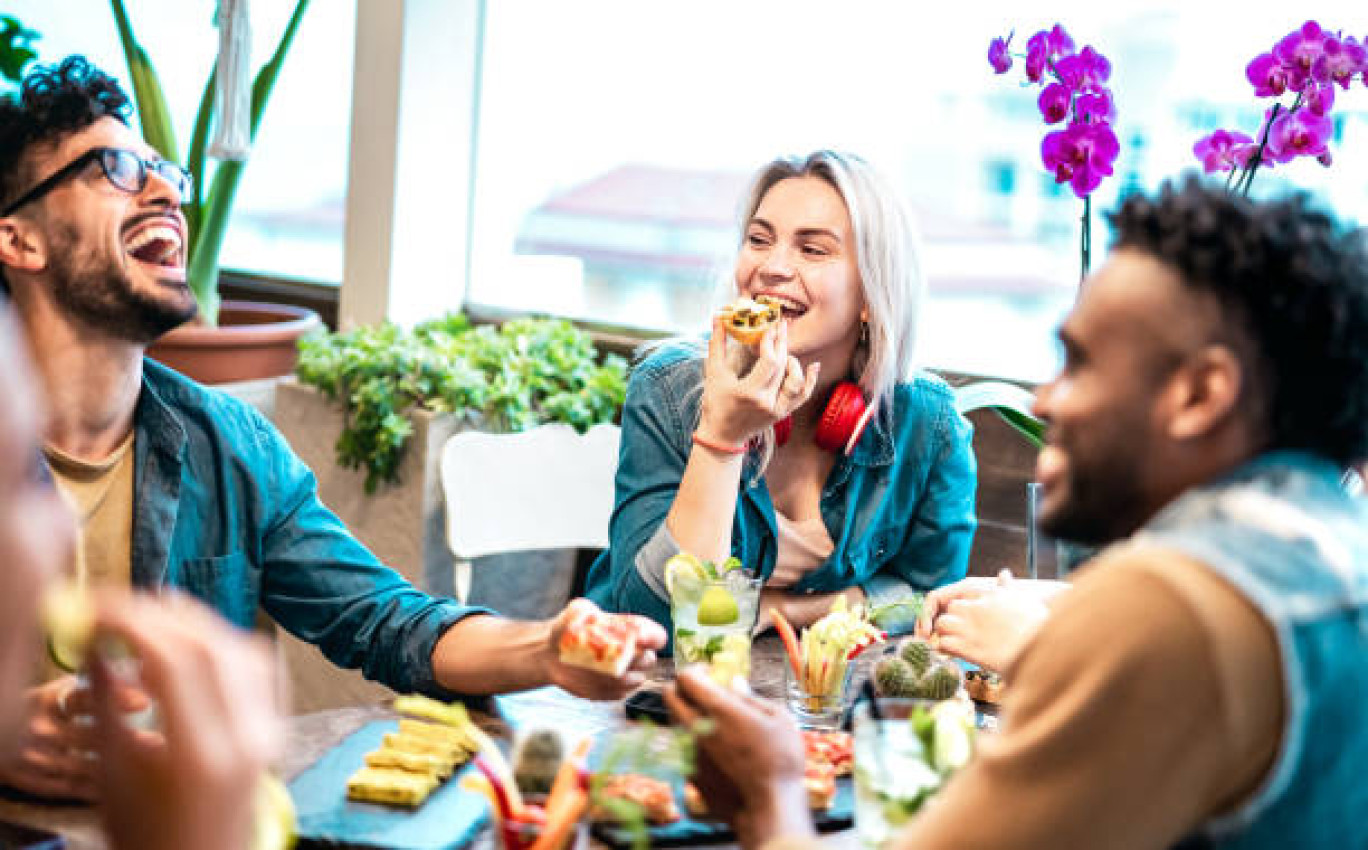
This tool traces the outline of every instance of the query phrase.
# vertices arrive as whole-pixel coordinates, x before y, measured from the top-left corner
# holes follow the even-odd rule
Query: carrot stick
[[[802,661],[797,637],[792,626],[777,609],[771,608],[770,613],[777,631],[783,643],[796,679],[801,682],[803,678]]]
[[[578,787],[573,787],[560,796],[560,803],[553,808],[548,797],[547,820],[540,834],[527,850],[559,850],[588,808],[589,797],[587,791]]]
[[[559,798],[573,790],[587,787],[588,775],[585,764],[594,739],[586,737],[580,740],[572,750],[562,761],[546,799],[546,806],[548,813],[555,807]]]

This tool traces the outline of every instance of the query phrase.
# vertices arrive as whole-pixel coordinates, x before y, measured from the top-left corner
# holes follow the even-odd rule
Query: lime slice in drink
[[[686,552],[680,552],[665,563],[665,581],[668,594],[672,600],[685,595],[692,595],[689,591],[696,591],[708,577],[707,569],[698,558]]]
[[[263,773],[259,781],[256,793],[253,829],[249,850],[289,850],[296,844],[297,830],[296,809],[288,790],[282,781],[272,774]]]
[[[700,602],[697,614],[697,620],[700,625],[707,626],[723,626],[735,623],[739,618],[739,607],[735,598],[726,588],[719,586],[710,586],[704,593]]]
[[[47,636],[46,641],[48,652],[56,666],[67,672],[74,672],[81,667],[94,629],[94,608],[89,594],[73,582],[59,582],[52,585],[42,598],[42,619]]]
[[[974,718],[972,704],[966,709],[960,705],[961,699],[944,700],[932,709],[933,722],[931,760],[936,769],[945,773],[956,771],[965,765],[972,756],[974,728]]]

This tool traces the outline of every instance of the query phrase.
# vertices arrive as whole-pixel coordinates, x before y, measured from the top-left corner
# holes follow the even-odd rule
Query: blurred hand
[[[67,675],[41,686],[29,689],[23,695],[25,717],[19,750],[0,767],[0,783],[36,796],[92,802],[98,798],[94,778],[94,760],[89,690],[74,676]]]
[[[988,670],[1000,672],[1005,669],[1048,616],[1050,608],[1035,594],[1005,587],[989,593],[952,599],[942,606],[941,613],[936,616],[930,636],[931,645],[939,651],[968,661]]]
[[[811,397],[818,378],[819,364],[811,364],[805,372],[797,359],[787,353],[787,322],[780,322],[766,332],[757,349],[754,362],[743,376],[727,356],[728,337],[723,320],[715,317],[705,361],[699,430],[709,438],[733,445],[743,446],[754,436],[789,415]]]
[[[664,647],[667,638],[664,629],[652,619],[636,615],[612,615],[629,618],[636,630],[636,646],[633,660],[622,676],[615,676],[562,662],[559,657],[559,645],[562,634],[570,623],[588,614],[602,612],[590,599],[578,598],[571,601],[551,622],[550,633],[546,648],[547,677],[551,683],[579,696],[594,700],[612,700],[621,699],[646,682],[646,674],[656,662],[656,651]]]
[[[994,577],[970,577],[933,590],[926,595],[923,607],[916,626],[915,636],[928,640],[932,635],[935,622],[952,601],[978,599],[1004,590],[1024,598],[1032,598],[1048,608],[1057,596],[1071,588],[1067,581],[1016,579],[1009,569],[1004,568]]]
[[[804,742],[794,721],[783,706],[719,687],[700,667],[680,670],[675,682],[663,694],[672,715],[687,726],[705,718],[712,720],[713,730],[698,738],[698,762],[694,780],[712,812],[732,824],[744,848],[757,848],[776,835],[811,835],[813,831],[803,779],[805,770]]]
[[[244,633],[198,603],[183,597],[131,597],[101,601],[96,624],[97,638],[113,638],[128,646],[138,661],[138,676],[155,704],[161,727],[159,734],[130,726],[116,695],[120,679],[110,663],[95,655],[89,662],[99,754],[96,776],[102,818],[113,849],[166,850],[191,847],[201,850],[240,850],[248,845],[259,778],[282,747],[283,727],[276,703],[272,656],[264,639]]]

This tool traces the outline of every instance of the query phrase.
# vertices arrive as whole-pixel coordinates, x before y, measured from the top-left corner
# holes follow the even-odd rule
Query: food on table
[[[440,779],[446,779],[453,773],[456,762],[454,758],[434,753],[419,753],[384,746],[367,754],[364,758],[367,766],[377,768],[391,768],[405,770],[413,773],[430,774]]]
[[[623,675],[635,654],[636,640],[636,627],[628,616],[601,612],[588,612],[573,619],[567,623],[559,643],[559,655],[563,662],[616,676]]]
[[[782,305],[777,299],[766,295],[762,295],[753,300],[742,296],[720,310],[719,315],[723,320],[728,334],[744,345],[751,347],[758,345],[765,332],[780,321],[782,314]]]
[[[963,682],[963,674],[958,664],[930,648],[926,642],[919,639],[908,639],[899,646],[897,652],[880,659],[874,668],[873,677],[877,692],[882,696],[942,700],[951,698],[959,692]]]
[[[684,799],[685,809],[694,819],[708,819],[710,815],[707,803],[702,794],[694,784],[686,783],[684,787]]]
[[[786,650],[791,669],[803,692],[812,698],[814,711],[820,709],[822,698],[840,694],[846,683],[846,674],[849,663],[870,646],[887,638],[886,634],[870,622],[865,608],[861,603],[850,608],[844,596],[838,596],[832,604],[830,611],[811,626],[803,629],[801,637],[796,636],[792,627],[778,610],[772,608],[771,615]]]
[[[640,773],[620,773],[606,777],[598,792],[603,797],[619,798],[639,805],[650,823],[657,825],[669,824],[679,820],[681,816],[675,802],[673,791],[669,783]],[[596,820],[612,819],[612,814],[606,811],[596,808],[592,816]]]
[[[805,765],[804,784],[808,794],[809,807],[814,810],[823,811],[831,807],[836,791],[836,773],[834,767],[827,763],[809,760]]]
[[[347,797],[357,801],[417,808],[447,778],[481,748],[479,737],[487,738],[470,720],[465,708],[457,703],[448,704],[420,696],[402,696],[395,699],[395,707],[401,714],[397,732],[385,733],[380,747],[364,755],[364,764],[347,780]]]
[[[980,670],[972,670],[965,673],[965,687],[970,697],[976,701],[997,704],[1001,702],[1004,685],[999,675],[990,671]]]
[[[831,766],[837,777],[852,774],[854,765],[853,746],[853,736],[848,732],[833,730],[823,730],[803,729],[802,733],[804,740],[806,758],[810,762],[820,762]]]
[[[532,752],[515,760],[520,762],[519,771],[528,768],[523,759],[549,758],[552,745],[544,731],[556,736],[556,755],[549,785],[543,788],[544,804],[518,802],[515,808],[507,789],[494,776],[482,754],[475,762],[483,774],[466,776],[461,782],[461,787],[484,795],[489,799],[504,850],[559,850],[569,844],[576,828],[589,807],[587,759],[592,739],[584,738],[567,754],[563,754],[563,746],[558,734],[546,729],[524,735],[517,749],[522,753]],[[525,786],[521,791],[541,793]],[[538,763],[536,773],[540,773],[544,765]],[[533,779],[539,784],[539,776]]]
[[[435,774],[414,772],[398,768],[378,768],[366,766],[360,769],[347,780],[347,796],[351,799],[365,802],[412,807],[419,806],[441,782]]]
[[[750,666],[751,631],[756,619],[761,581],[741,568],[741,562],[733,556],[718,566],[686,552],[681,552],[667,561],[665,568],[665,583],[669,595],[674,631],[674,652],[678,664],[707,663],[715,681],[728,686],[749,676]]]

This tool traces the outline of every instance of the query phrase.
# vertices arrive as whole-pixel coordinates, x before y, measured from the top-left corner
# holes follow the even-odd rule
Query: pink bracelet
[[[702,436],[696,430],[692,436],[692,442],[711,450],[731,455],[739,455],[744,454],[747,450],[745,446],[735,446],[717,442]]]

